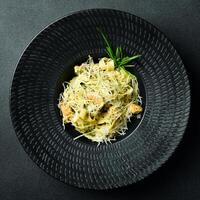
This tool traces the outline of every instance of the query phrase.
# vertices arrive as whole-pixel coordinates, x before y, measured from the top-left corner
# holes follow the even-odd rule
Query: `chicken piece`
[[[103,98],[99,95],[95,93],[91,93],[87,95],[86,98],[88,102],[87,103],[87,107],[86,105],[88,113],[90,113],[90,117],[97,117],[99,113],[99,112],[103,106],[104,104]]]
[[[91,101],[92,103],[98,105],[102,105],[103,103],[103,99],[100,95],[93,93],[87,95],[87,100]]]
[[[104,57],[105,58],[102,58],[99,62],[99,67],[101,70],[112,71],[114,70],[114,61],[112,59]]]
[[[141,112],[142,112],[143,108],[139,105],[133,103],[133,104],[130,105],[130,110],[133,114],[137,114]]]
[[[61,111],[63,116],[63,119],[67,121],[70,120],[73,115],[73,111],[72,110],[69,106],[64,104],[65,103],[61,103],[60,106]]]

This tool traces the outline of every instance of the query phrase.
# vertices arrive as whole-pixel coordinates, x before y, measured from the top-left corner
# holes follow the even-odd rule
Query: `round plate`
[[[10,100],[11,118],[18,138],[24,149],[35,163],[47,173],[63,182],[82,188],[99,189],[115,188],[131,184],[147,176],[163,164],[170,156],[182,138],[188,120],[190,105],[190,93],[188,79],[182,61],[169,40],[157,29],[152,25],[139,17],[120,11],[105,9],[92,9],[74,13],[57,21],[46,28],[32,41],[23,54],[18,64],[13,80]],[[73,77],[73,66],[86,60],[88,55],[92,55],[96,59],[104,55],[105,46],[102,38],[96,29],[98,26],[108,34],[113,46],[122,46],[124,54],[130,55],[141,54],[141,58],[137,63],[134,72],[138,76],[140,89],[142,94],[145,109],[141,119],[132,119],[125,137],[119,137],[115,143],[99,146],[85,139],[72,140],[78,134],[71,125],[67,125],[64,131],[57,105],[59,94],[62,90],[62,82]]]

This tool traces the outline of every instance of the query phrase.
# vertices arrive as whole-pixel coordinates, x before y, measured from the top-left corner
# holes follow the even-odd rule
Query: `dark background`
[[[52,200],[56,199],[60,200],[83,199],[91,200],[92,199],[100,200],[114,199],[157,200],[200,200],[200,108],[200,46],[200,0],[179,0],[175,1],[153,0],[91,0],[59,0],[50,1],[44,0],[38,1],[12,0],[14,1],[0,0],[0,200]],[[187,130],[181,143],[176,151],[166,164],[152,175],[144,180],[134,185],[120,189],[109,191],[103,191],[83,190],[66,185],[49,176],[35,165],[26,154],[19,143],[12,127],[9,112],[9,91],[11,84],[12,78],[17,62],[21,55],[24,49],[35,35],[49,24],[72,11],[89,8],[101,8],[103,7],[124,10],[139,16],[154,24],[170,38],[180,54],[187,69],[190,81],[192,93],[192,103],[191,114]]]

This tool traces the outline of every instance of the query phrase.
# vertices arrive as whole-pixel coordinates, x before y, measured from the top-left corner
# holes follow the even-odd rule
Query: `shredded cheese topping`
[[[133,75],[131,75],[121,68],[115,69],[114,63],[112,59],[104,57],[99,60],[99,63],[95,63],[90,55],[87,61],[79,66],[75,66],[74,68],[76,75],[69,83],[64,83],[64,92],[60,96],[58,107],[60,109],[63,121],[63,125],[70,122],[80,134],[76,139],[82,136],[99,143],[104,142],[109,142],[116,139],[114,138],[118,135],[124,135],[127,128],[127,123],[132,115],[136,115],[142,111],[141,103],[141,97],[139,96],[139,92],[137,78]]]

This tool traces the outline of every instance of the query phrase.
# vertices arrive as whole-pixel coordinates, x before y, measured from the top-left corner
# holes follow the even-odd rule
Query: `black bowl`
[[[15,131],[20,142],[33,161],[47,173],[63,182],[83,188],[100,189],[114,188],[131,184],[145,177],[157,169],[168,159],[182,138],[188,120],[190,105],[190,93],[188,79],[182,61],[169,40],[155,27],[139,17],[120,11],[105,9],[93,9],[74,13],[57,21],[46,28],[32,41],[23,54],[16,69],[12,84],[10,102],[11,116]],[[145,109],[141,119],[132,119],[125,137],[118,137],[116,142],[111,144],[98,146],[86,139],[72,140],[78,134],[70,124],[63,129],[59,112],[57,107],[59,94],[62,90],[62,82],[73,77],[73,66],[86,60],[88,55],[92,55],[96,59],[104,55],[104,43],[96,28],[98,27],[105,31],[109,36],[114,46],[121,46],[126,55],[141,54],[141,58],[134,69],[139,81],[139,85]]]

